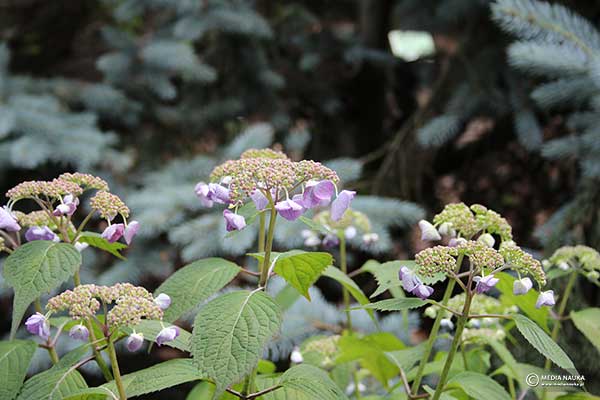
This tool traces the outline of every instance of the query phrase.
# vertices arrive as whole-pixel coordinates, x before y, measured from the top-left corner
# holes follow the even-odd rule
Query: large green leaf
[[[385,332],[381,332],[361,337],[356,335],[348,336],[342,336],[337,343],[341,351],[336,359],[337,364],[353,361],[359,361],[362,367],[370,371],[372,375],[382,383],[386,388],[389,380],[398,374],[398,369],[395,362],[390,361],[386,355],[386,353],[404,349],[404,344],[392,334]]]
[[[138,333],[142,333],[145,339],[151,341],[155,342],[158,334],[163,328],[163,324],[161,321],[149,320],[142,320],[139,324],[134,327],[127,327],[122,329],[125,333],[130,334],[135,330]],[[179,335],[175,340],[164,343],[164,345],[184,351],[189,352],[191,351],[190,346],[191,334],[186,330],[179,328]]]
[[[256,380],[256,385],[258,390],[263,390],[280,385],[282,387],[274,391],[260,397],[261,400],[346,400],[347,398],[340,388],[333,382],[326,372],[314,366],[303,364],[292,367],[283,374],[259,375]]]
[[[282,375],[279,383],[286,389],[290,389],[302,394],[302,398],[309,400],[335,400],[348,399],[342,391],[329,377],[326,372],[316,367],[308,365],[299,365],[289,369]]]
[[[418,298],[410,298],[395,298],[383,300],[373,303],[362,306],[362,308],[369,309],[375,309],[381,311],[400,311],[420,307],[429,303]]]
[[[424,353],[425,345],[426,344],[422,343],[416,346],[412,346],[405,349],[392,351],[390,352],[385,352],[385,356],[391,361],[399,368],[401,368],[405,371],[409,371],[418,361],[420,361]]]
[[[122,376],[123,385],[128,398],[155,392],[185,383],[202,379],[201,375],[191,359],[175,359],[160,363],[145,369],[128,374]],[[97,388],[91,388],[74,393],[63,400],[83,400],[102,399],[107,396],[110,398],[114,396],[118,397],[118,390],[113,380]]]
[[[76,241],[86,243],[91,246],[99,249],[109,253],[122,260],[125,260],[125,257],[119,252],[122,250],[127,248],[127,245],[119,242],[114,242],[112,243],[105,239],[99,234],[95,232],[86,232],[81,232],[81,234]]]
[[[515,295],[513,292],[513,286],[515,278],[505,272],[494,274],[499,280],[495,287],[502,293],[500,300],[505,304],[518,307],[525,314],[534,321],[547,332],[549,332],[547,323],[549,311],[547,307],[543,307],[538,310],[535,306],[539,293],[539,292],[533,289],[524,295]]]
[[[240,267],[229,261],[219,258],[209,258],[194,262],[178,270],[159,286],[154,295],[165,293],[169,295],[172,301],[170,307],[165,310],[164,317],[165,321],[174,321],[229,283],[240,271]]]
[[[271,259],[275,264],[273,270],[282,277],[305,297],[310,301],[310,296],[308,290],[317,280],[326,268],[333,263],[333,258],[329,253],[321,252],[309,252],[298,250],[294,250],[283,253],[271,253]],[[254,253],[250,255],[256,258],[260,261],[264,260],[264,253]]]
[[[221,296],[213,300],[203,307],[195,319],[191,342],[192,354],[200,372],[215,382],[217,387],[216,395],[220,394],[230,385],[239,381],[255,367],[263,351],[266,342],[273,337],[279,329],[281,321],[281,314],[277,303],[268,295],[261,291],[236,291]]]
[[[0,382],[3,382],[0,386],[0,399],[13,400],[17,395],[24,381],[30,362],[37,347],[36,342],[25,340],[15,340],[11,341],[0,341]]]
[[[81,255],[71,244],[57,243],[50,241],[32,241],[18,248],[5,260],[3,275],[8,285],[14,288],[15,294],[13,305],[13,314],[11,332],[11,338],[13,338],[25,312],[30,304],[41,295],[54,289],[64,282],[77,271],[82,262]]]
[[[577,329],[582,332],[589,341],[595,346],[598,351],[600,351],[600,308],[589,308],[578,311],[572,311],[570,315]]]
[[[519,314],[515,314],[513,318],[516,324],[517,328],[529,343],[544,356],[560,367],[572,371],[576,370],[574,364],[565,352],[534,322],[528,318]]]
[[[356,283],[342,271],[335,267],[329,265],[322,275],[335,280],[343,286],[358,303],[364,306],[370,303],[369,299],[367,297]],[[371,318],[376,325],[378,324],[373,309],[366,309]]]
[[[486,375],[474,372],[465,371],[454,376],[447,382],[447,387],[458,386],[471,397],[477,400],[511,400],[510,396],[502,386]]]
[[[75,367],[67,368],[52,368],[34,376],[27,380],[17,400],[62,400],[86,388],[87,384]]]
[[[486,342],[495,352],[512,374],[512,376],[519,380],[522,386],[524,382],[523,377],[519,377],[519,371],[518,364],[516,360],[504,344],[491,337],[482,335],[478,339]]]

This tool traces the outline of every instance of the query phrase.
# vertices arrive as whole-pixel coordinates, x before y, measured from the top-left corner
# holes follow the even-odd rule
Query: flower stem
[[[263,265],[261,269],[261,274],[259,282],[259,287],[266,288],[269,272],[272,247],[276,221],[277,213],[273,205],[270,212],[270,217],[264,256]]]
[[[343,299],[345,310],[347,322],[346,324],[347,328],[351,333],[352,330],[352,321],[350,307],[350,296],[349,292],[346,287],[342,285],[343,295]],[[343,232],[339,235],[340,241],[340,264],[341,270],[346,276],[347,272],[347,263],[346,244],[346,240]]]
[[[473,294],[468,291],[466,295],[465,303],[463,309],[462,315],[458,319],[455,334],[448,354],[437,386],[434,394],[431,400],[438,400],[442,393],[451,367],[458,348],[460,344],[463,330],[466,324]]]
[[[127,400],[127,396],[125,391],[121,377],[115,349],[111,338],[108,338],[108,344],[107,348],[112,366],[112,370],[114,375],[114,379],[119,393],[120,400]]]
[[[266,217],[264,212],[261,212],[259,218],[259,226],[258,247],[258,252],[264,252],[265,248],[265,233]]]
[[[438,312],[429,336],[427,344],[419,365],[415,379],[412,386],[412,391],[414,394],[418,394],[418,390],[421,382],[425,367],[428,361],[438,334],[442,318],[443,320],[443,313]],[[456,280],[449,280],[446,290],[440,304],[446,306],[447,303],[452,294]],[[455,271],[455,273],[459,273],[464,256],[460,255],[457,260]]]

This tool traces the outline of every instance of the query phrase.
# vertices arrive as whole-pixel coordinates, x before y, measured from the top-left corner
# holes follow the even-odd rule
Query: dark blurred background
[[[205,232],[221,232],[219,215],[200,210],[191,190],[219,161],[239,155],[244,148],[275,146],[295,157],[326,161],[339,170],[345,185],[365,196],[360,204],[373,216],[382,240],[376,249],[354,248],[353,270],[372,257],[382,260],[409,258],[424,246],[413,226],[419,218],[433,215],[448,202],[481,203],[505,215],[513,226],[517,242],[542,257],[563,244],[578,243],[599,247],[600,165],[600,135],[595,131],[600,86],[585,80],[587,70],[572,73],[573,64],[544,75],[535,70],[562,60],[535,53],[524,61],[506,49],[517,39],[503,32],[492,19],[491,2],[483,0],[317,0],[312,1],[226,0],[0,0],[0,188],[3,192],[22,180],[51,178],[62,172],[77,170],[101,175],[125,198],[143,227],[142,238],[129,252],[125,262],[94,254],[87,256],[84,280],[105,283],[128,280],[154,288],[177,267],[197,258],[213,255],[239,258],[254,244],[252,232],[235,243],[220,244]],[[583,339],[567,334],[560,343],[593,373],[599,370],[597,356],[581,351]],[[600,22],[600,2],[559,1],[597,27]],[[0,332],[9,330],[11,300],[9,289],[0,290]],[[583,282],[575,303],[599,305],[599,292]],[[296,226],[278,238],[279,246],[302,246]],[[126,373],[151,360],[138,355],[124,364]],[[333,302],[340,298],[334,289],[324,286],[325,296]],[[374,282],[363,281],[366,291],[374,290]],[[164,349],[152,357],[170,358]]]

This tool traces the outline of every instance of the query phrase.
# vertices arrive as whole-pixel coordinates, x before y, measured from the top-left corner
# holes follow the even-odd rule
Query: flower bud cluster
[[[464,328],[462,335],[462,341],[479,342],[483,344],[487,343],[488,338],[498,341],[503,341],[506,337],[506,333],[500,326],[495,329],[491,328]],[[485,337],[487,339],[482,339]]]
[[[460,236],[466,238],[471,238],[478,233],[485,233],[499,235],[502,241],[512,240],[512,228],[502,216],[496,212],[478,204],[473,205],[469,207],[463,203],[447,204],[443,211],[436,215],[433,220],[434,224],[443,228],[445,232],[450,228]]]
[[[19,184],[8,191],[5,195],[14,202],[22,199],[29,198],[47,197],[53,199],[61,199],[62,197],[70,194],[77,197],[83,193],[83,189],[76,183],[58,178],[51,181],[26,181]]]
[[[504,258],[499,252],[480,241],[468,241],[460,244],[456,247],[460,255],[461,253],[468,257],[470,261],[477,269],[481,269],[485,268],[494,269],[501,267],[504,263]]]
[[[505,218],[498,213],[483,206],[478,204],[476,204],[471,206],[471,210],[475,213],[475,217],[480,231],[485,231],[490,234],[498,235],[502,241],[507,241],[512,240],[512,228]]]
[[[507,241],[502,243],[499,249],[499,253],[504,257],[506,263],[510,265],[514,269],[522,273],[525,273],[533,277],[538,283],[541,288],[546,284],[546,279],[544,271],[540,262],[524,251],[512,241]]]
[[[118,196],[103,190],[96,192],[94,197],[91,198],[90,203],[91,207],[99,212],[102,217],[110,221],[120,214],[124,219],[129,217],[130,210]]]
[[[461,236],[467,238],[473,237],[479,231],[475,217],[469,208],[463,203],[454,203],[446,205],[442,211],[433,218],[434,224],[439,225],[447,223]]]
[[[242,159],[263,158],[272,159],[281,159],[288,160],[289,158],[285,153],[267,148],[262,149],[249,149],[243,152],[240,157]]]
[[[580,245],[576,246],[564,246],[555,251],[551,257],[547,261],[548,266],[557,266],[562,269],[567,269],[575,267],[580,267],[587,271],[600,271],[600,254],[594,249],[587,246]]]
[[[457,248],[453,247],[439,246],[440,245],[423,250],[415,255],[415,260],[418,266],[418,273],[424,276],[429,276],[431,277],[440,272],[446,273],[450,273],[454,271],[456,264],[456,258],[459,254]]]
[[[339,181],[337,174],[332,170],[317,162],[311,161],[305,161],[295,162],[282,157],[282,153],[278,153],[271,150],[252,150],[244,153],[244,158],[237,160],[230,160],[216,167],[211,174],[211,181],[218,182],[228,179],[230,201],[234,204],[240,204],[257,189],[269,191],[274,189],[276,197],[280,196],[280,191],[292,192],[299,184],[312,180],[329,180],[335,183]],[[277,154],[277,158],[272,157]]]
[[[72,290],[68,290],[50,299],[47,305],[47,309],[52,312],[67,310],[72,318],[78,320],[93,317],[99,309],[101,303],[108,305],[114,302],[114,306],[108,313],[106,320],[110,326],[133,326],[137,324],[144,318],[161,320],[164,313],[160,306],[154,302],[153,296],[146,289],[126,283],[119,283],[110,287],[91,284],[78,286]]]
[[[58,179],[59,179],[77,184],[85,190],[89,190],[93,189],[98,190],[108,191],[110,190],[107,182],[101,178],[88,174],[76,172],[74,173],[64,173],[60,175]]]
[[[56,225],[53,218],[45,211],[34,211],[27,214],[18,211],[14,212],[15,216],[17,220],[20,225],[26,228],[37,226],[47,226],[52,229],[56,229]],[[64,221],[62,217],[57,218],[62,224]]]

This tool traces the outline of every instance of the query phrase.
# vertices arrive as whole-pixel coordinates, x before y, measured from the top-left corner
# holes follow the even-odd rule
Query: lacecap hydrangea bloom
[[[239,159],[227,161],[214,169],[210,176],[210,182],[199,182],[195,188],[195,193],[204,206],[211,207],[215,204],[222,204],[226,206],[223,216],[228,231],[243,229],[246,225],[245,218],[237,213],[238,208],[249,202],[253,202],[258,212],[267,209],[274,211],[283,218],[290,221],[296,220],[308,210],[331,205],[331,218],[337,221],[343,217],[355,195],[355,191],[343,190],[338,193],[337,185],[340,180],[335,172],[318,162],[306,160],[296,162],[289,159],[284,153],[269,149],[251,149],[243,153]]]
[[[110,242],[118,241],[122,236],[129,245],[139,229],[139,224],[136,220],[128,222],[129,209],[119,197],[109,192],[109,187],[106,181],[93,175],[78,173],[66,173],[50,181],[27,181],[19,184],[8,191],[6,195],[9,199],[8,205],[0,210],[0,228],[10,232],[18,231],[23,227],[28,228],[25,234],[26,241],[40,240],[67,241],[76,243],[76,233],[82,230],[75,227],[72,219],[80,204],[79,198],[85,191],[93,190],[97,191],[90,201],[90,208],[108,221],[108,226],[101,235]],[[26,214],[12,210],[16,203],[25,199],[30,199],[39,205],[41,209]],[[117,215],[121,216],[123,222],[114,225],[113,221]],[[85,226],[88,219],[85,219],[81,228]]]
[[[171,300],[167,294],[161,294],[155,298],[145,288],[126,283],[119,283],[112,286],[103,286],[91,284],[77,286],[49,299],[46,307],[48,314],[37,313],[29,317],[25,323],[28,331],[46,340],[50,337],[50,327],[48,319],[52,314],[67,310],[72,319],[79,322],[68,332],[71,338],[84,341],[88,339],[89,331],[84,322],[95,318],[98,311],[104,306],[108,311],[105,317],[105,331],[108,335],[122,327],[135,327],[142,319],[163,320],[163,310],[169,307]],[[155,339],[159,345],[174,340],[179,334],[179,329],[174,326],[163,327]],[[140,338],[143,342],[143,335],[137,334],[135,330],[127,342],[127,347],[133,352],[141,347]]]

